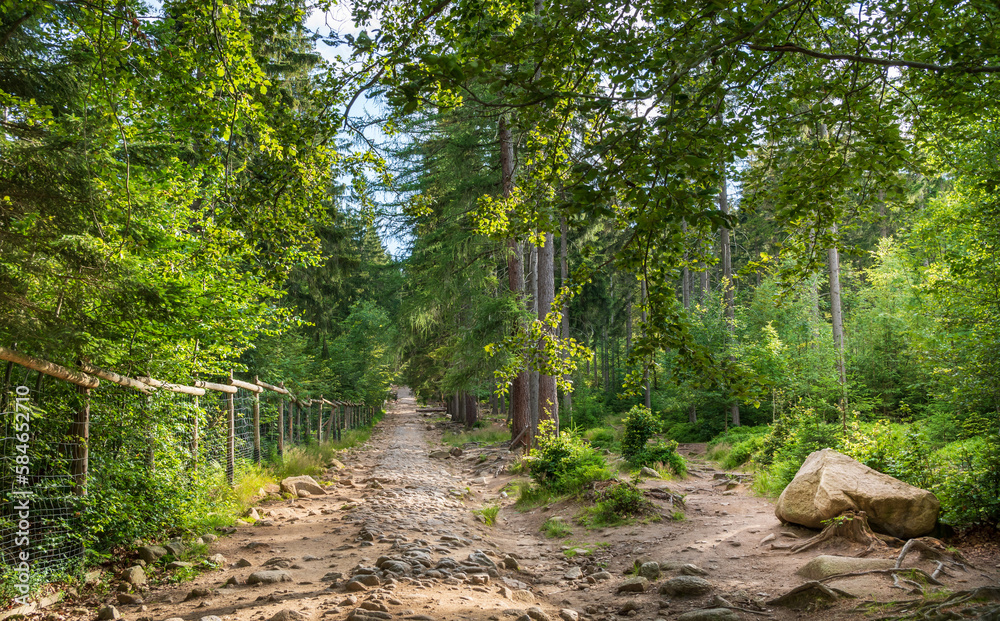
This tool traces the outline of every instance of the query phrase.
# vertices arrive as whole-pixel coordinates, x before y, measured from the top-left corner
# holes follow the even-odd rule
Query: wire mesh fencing
[[[370,424],[375,409],[321,399],[303,399],[275,386],[228,379],[242,387],[210,383],[215,389],[180,386],[145,378],[150,383],[101,381],[95,388],[84,388],[16,362],[0,362],[3,375],[0,390],[0,584],[48,582],[80,564],[86,545],[83,524],[101,523],[99,512],[110,511],[125,498],[135,505],[176,497],[162,494],[163,490],[191,489],[212,476],[229,478],[245,464],[269,462],[291,447],[340,438],[342,430]],[[116,535],[129,542],[127,531]],[[117,527],[129,521],[118,516]],[[20,572],[30,566],[30,577]]]

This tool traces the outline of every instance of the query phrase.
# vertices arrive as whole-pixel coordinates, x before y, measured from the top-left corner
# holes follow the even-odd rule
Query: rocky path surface
[[[864,605],[904,597],[885,576],[869,575],[837,582],[837,586],[858,598],[829,604],[808,600],[805,612],[769,604],[773,598],[806,581],[795,573],[816,554],[852,554],[851,544],[806,555],[789,555],[790,543],[813,533],[778,523],[771,503],[748,493],[744,475],[723,472],[704,458],[705,445],[681,445],[691,464],[690,476],[680,481],[646,480],[640,484],[660,507],[663,518],[617,528],[587,529],[572,520],[586,503],[574,499],[524,512],[515,510],[505,490],[512,477],[502,471],[512,456],[502,447],[467,446],[463,454],[444,453],[438,443],[444,423],[418,412],[414,400],[401,390],[401,398],[377,428],[366,446],[346,452],[321,479],[330,482],[325,491],[292,500],[273,500],[258,507],[258,521],[239,526],[234,535],[212,542],[210,553],[221,555],[222,569],[201,574],[192,582],[157,587],[141,596],[108,593],[103,603],[115,604],[127,621],[330,621],[375,619],[511,621],[655,619],[689,621],[732,621],[755,619],[871,619]],[[997,571],[957,576],[953,588],[995,583]],[[472,510],[487,504],[500,505],[497,524],[491,528],[476,520]],[[564,532],[554,539],[542,535],[543,524],[553,518],[563,523]],[[669,500],[684,495],[683,516]]]

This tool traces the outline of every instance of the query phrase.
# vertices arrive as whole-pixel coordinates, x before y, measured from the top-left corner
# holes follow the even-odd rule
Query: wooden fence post
[[[235,480],[235,406],[233,393],[227,392],[228,420],[227,459],[227,479],[230,485],[233,485]],[[228,375],[232,380],[232,370]]]
[[[301,429],[302,425],[302,405],[299,401],[296,404],[296,427],[295,431],[296,435],[296,443],[301,445],[302,435]]]
[[[321,444],[323,439],[322,437],[323,417],[323,396],[319,394],[318,405],[317,430],[317,440],[318,444]]]
[[[254,459],[258,466],[261,462],[261,448],[260,425],[260,409],[259,392],[254,392],[253,414],[254,436]],[[254,376],[255,383],[259,377]]]
[[[79,385],[76,390],[82,399],[81,407],[76,411],[70,434],[74,439],[74,445],[72,453],[73,459],[71,466],[71,473],[73,480],[73,491],[76,496],[85,496],[87,483],[89,460],[89,428],[90,406],[90,389]]]
[[[280,456],[284,456],[284,397],[279,395],[278,412],[278,428],[279,432],[278,437],[278,452]],[[282,381],[280,385],[284,389],[284,382]]]

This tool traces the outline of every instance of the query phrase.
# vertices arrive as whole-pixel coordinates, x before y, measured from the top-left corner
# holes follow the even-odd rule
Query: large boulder
[[[846,511],[864,511],[872,528],[880,532],[904,539],[925,535],[933,529],[939,513],[939,502],[933,493],[909,485],[892,477],[876,471],[832,449],[823,449],[809,455],[792,481],[781,494],[774,513],[782,521],[819,529],[824,526],[823,521],[834,518]]]
[[[297,498],[300,491],[304,491],[311,495],[323,495],[327,492],[310,476],[306,475],[289,477],[282,480],[280,484],[282,492],[288,493]]]

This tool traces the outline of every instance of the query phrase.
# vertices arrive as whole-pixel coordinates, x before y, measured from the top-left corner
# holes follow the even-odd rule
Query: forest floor
[[[418,411],[413,397],[402,396],[377,427],[367,445],[343,453],[344,466],[325,478],[338,478],[326,495],[264,503],[258,508],[263,519],[213,543],[210,551],[226,557],[225,568],[201,574],[192,582],[153,588],[139,605],[116,604],[127,621],[201,620],[212,615],[226,621],[381,619],[514,621],[518,619],[673,619],[686,612],[714,608],[714,616],[693,617],[705,619],[889,619],[892,609],[884,603],[918,597],[894,587],[890,576],[875,574],[828,582],[857,597],[822,606],[814,601],[797,610],[770,605],[766,602],[807,581],[795,572],[818,554],[857,555],[864,546],[839,542],[800,554],[789,554],[788,546],[816,533],[803,528],[782,525],[775,517],[772,502],[752,495],[738,476],[728,476],[704,459],[705,445],[681,445],[691,463],[690,475],[681,480],[645,480],[640,487],[684,494],[685,519],[673,520],[666,500],[659,500],[664,518],[615,528],[587,529],[573,520],[586,503],[568,500],[521,513],[504,490],[513,477],[503,471],[512,456],[504,449],[467,447],[462,456],[432,458],[447,424]],[[945,591],[931,598],[940,601],[947,593],[1000,584],[1000,557],[995,546],[971,546],[961,551],[976,568],[942,577]],[[382,556],[413,561],[421,557],[442,568],[438,574],[405,577],[348,593],[347,582],[358,567],[373,567]],[[665,581],[686,571],[686,564],[697,566],[711,585],[711,592],[691,597],[662,596],[658,589]],[[654,560],[669,569],[643,592],[618,593],[637,560]],[[282,568],[292,581],[270,584],[245,585],[251,572]],[[560,538],[547,538],[541,531],[544,521],[558,515],[571,531]],[[471,511],[492,504],[501,505],[495,526],[484,525]],[[913,555],[904,563],[933,571],[934,565]],[[517,559],[518,570],[504,567],[507,556]],[[899,551],[890,549],[878,557],[895,558]],[[111,592],[101,603],[115,603]],[[89,619],[98,608],[89,605]]]

